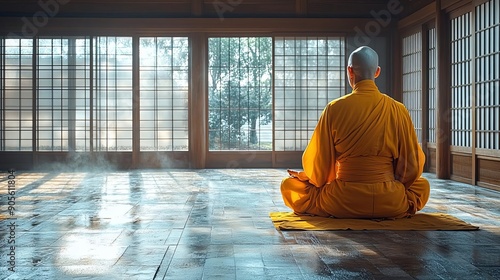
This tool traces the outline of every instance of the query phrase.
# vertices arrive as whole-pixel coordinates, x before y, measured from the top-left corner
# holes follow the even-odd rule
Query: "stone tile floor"
[[[424,174],[430,179],[432,189],[431,198],[425,211],[448,213],[480,227],[478,231],[298,231],[279,232],[274,228],[267,214],[272,211],[288,211],[281,199],[278,185],[287,172],[276,169],[241,169],[175,170],[149,170],[82,172],[17,172],[15,180],[15,212],[11,218],[8,214],[6,173],[0,174],[0,213],[4,219],[0,221],[0,279],[245,279],[500,279],[500,193],[466,184],[436,179],[433,174]],[[7,263],[13,251],[15,255],[15,266]],[[13,221],[16,226],[12,232],[8,227]],[[16,249],[10,249],[12,239]],[[14,266],[15,272],[9,271]]]

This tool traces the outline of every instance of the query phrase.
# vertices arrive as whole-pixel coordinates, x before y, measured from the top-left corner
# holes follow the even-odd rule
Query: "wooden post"
[[[450,111],[450,43],[449,21],[447,15],[441,8],[441,0],[436,0],[436,22],[437,44],[437,93],[436,124],[436,174],[439,179],[449,179],[450,175],[450,146],[451,142],[450,127],[451,118]]]
[[[475,10],[474,5],[471,11],[470,26],[471,30],[470,45],[470,51],[469,49],[471,60],[470,69],[471,93],[470,99],[471,101],[471,164],[471,184],[476,186],[477,182],[477,162],[476,149],[477,145],[476,132],[476,122],[477,118],[476,113],[476,55],[475,57],[476,49],[476,27]]]
[[[423,25],[421,30],[422,38],[422,42],[421,46],[422,52],[422,58],[421,62],[422,68],[421,74],[422,86],[421,102],[422,114],[422,135],[421,133],[422,139],[420,139],[423,150],[427,158],[429,155],[428,141],[429,139],[429,99],[429,44],[429,28],[425,25]],[[426,160],[426,164],[424,168],[425,171],[428,171],[429,167],[429,160]]]
[[[208,123],[207,119],[208,109],[207,75],[208,63],[207,52],[208,54],[208,42],[207,38],[204,34],[198,33],[192,35],[190,40],[191,58],[191,71],[189,97],[189,160],[191,168],[205,168],[208,145],[207,129]]]
[[[392,76],[397,78],[392,79],[392,88],[389,94],[396,100],[402,102],[403,98],[402,89],[402,66],[403,62],[402,57],[402,38],[396,25],[391,30],[392,50],[388,50],[387,57],[392,57],[392,63],[393,67],[392,72]],[[389,51],[392,51],[392,55],[389,55]]]

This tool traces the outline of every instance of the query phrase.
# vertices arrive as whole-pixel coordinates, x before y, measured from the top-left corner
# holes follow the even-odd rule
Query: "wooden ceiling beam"
[[[225,18],[232,17],[311,17],[370,18],[373,11],[378,11],[386,8],[388,1],[382,0],[352,0],[348,1],[334,0],[205,0],[143,0],[139,1],[125,0],[1,0],[2,9],[0,11],[0,17],[29,17],[39,13],[53,13],[53,17],[107,17],[114,18],[119,17],[124,18],[143,17],[220,17],[223,11]],[[389,0],[403,3],[409,0]]]

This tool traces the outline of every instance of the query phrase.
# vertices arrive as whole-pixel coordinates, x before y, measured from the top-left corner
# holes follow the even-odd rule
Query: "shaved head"
[[[366,80],[364,79],[369,79],[373,80],[375,78],[378,67],[378,54],[371,48],[366,46],[362,46],[353,51],[350,55],[348,62],[348,66],[352,68],[357,81]]]

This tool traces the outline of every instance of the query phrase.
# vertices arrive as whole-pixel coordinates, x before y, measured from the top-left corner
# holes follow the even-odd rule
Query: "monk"
[[[403,104],[380,92],[374,81],[380,74],[381,69],[378,65],[378,55],[372,48],[364,46],[352,52],[348,61],[347,73],[352,93],[331,101],[324,109],[302,158],[303,171],[287,170],[290,176],[282,181],[281,190],[284,203],[296,213],[339,218],[400,218],[410,216],[423,208],[428,200],[430,192],[429,182],[421,176],[425,160],[425,156],[420,146],[408,111]]]

